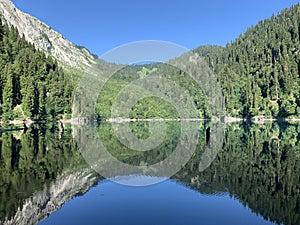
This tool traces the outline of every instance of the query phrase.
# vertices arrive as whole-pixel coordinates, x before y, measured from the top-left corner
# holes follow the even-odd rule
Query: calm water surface
[[[300,224],[300,126],[296,124],[283,124],[273,123],[261,125],[237,124],[226,125],[224,136],[217,153],[209,167],[202,172],[200,163],[206,144],[205,131],[210,124],[199,123],[199,141],[195,153],[186,165],[175,175],[161,183],[148,186],[134,187],[118,184],[104,178],[92,170],[78,149],[78,143],[72,136],[72,130],[66,128],[63,134],[59,133],[55,127],[42,127],[34,126],[25,132],[10,132],[1,134],[0,183],[0,224],[160,224],[278,224],[293,225]],[[171,154],[180,134],[176,124],[170,124],[170,129],[162,145],[151,151],[140,153],[125,148],[112,133],[111,125],[105,124],[97,128],[99,136],[110,153],[124,163],[135,165],[149,165],[162,160]],[[147,123],[132,125],[132,129],[140,138],[147,137],[148,127]],[[144,180],[149,178],[138,176],[129,176],[128,179]]]
[[[211,195],[204,195],[181,184],[169,180],[160,184],[146,187],[135,187],[122,186],[118,184],[107,181],[101,182],[82,197],[77,197],[63,206],[60,210],[54,213],[48,218],[39,224],[59,224],[64,220],[63,224],[213,224],[273,224],[265,220],[261,216],[254,213],[247,207],[245,208],[239,200],[235,199],[226,193]]]

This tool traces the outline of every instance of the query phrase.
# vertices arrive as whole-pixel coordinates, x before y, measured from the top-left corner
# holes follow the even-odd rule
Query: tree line
[[[27,42],[24,37],[20,36],[16,28],[3,24],[0,17],[0,113],[1,119],[5,121],[15,119],[22,119],[29,118],[35,120],[51,120],[59,118],[66,114],[71,114],[71,107],[73,84],[70,79],[58,65],[58,63],[49,56],[42,52],[37,50],[34,45]]]
[[[205,60],[217,79],[221,87],[225,102],[227,116],[243,118],[263,117],[268,118],[300,118],[300,3],[288,9],[283,10],[279,15],[259,22],[256,26],[251,27],[234,41],[224,47],[216,46],[202,46],[192,50]],[[110,80],[100,94],[96,107],[96,116],[102,118],[110,118],[110,108],[113,104],[116,96],[120,90],[133,81],[150,75],[163,77],[172,80],[185,90],[193,99],[200,118],[210,118],[211,114],[207,99],[198,85],[190,80],[190,78],[184,71],[166,64],[154,63],[155,64],[135,65],[126,67],[117,72]],[[155,116],[176,118],[178,114],[172,114],[174,110],[168,105],[149,98],[133,107],[131,117],[136,118],[155,117]],[[186,54],[172,61],[184,62]],[[190,71],[189,65],[186,65],[186,71]],[[196,72],[201,73],[201,68]]]
[[[205,58],[210,67],[217,75],[223,91],[228,115],[238,117],[249,117],[260,116],[277,118],[280,117],[300,117],[300,3],[288,9],[284,9],[278,16],[273,16],[269,19],[261,21],[255,26],[248,29],[244,34],[239,36],[236,40],[222,48],[214,46],[200,47],[193,50]]]
[[[242,35],[225,47],[213,46],[202,46],[192,51],[203,57],[216,76],[221,86],[225,101],[227,116],[246,118],[260,116],[272,118],[300,117],[300,3],[288,9],[284,9],[279,15],[259,22],[256,26],[251,27]],[[4,25],[0,22],[0,113],[2,120],[8,120],[27,117],[35,120],[56,119],[71,114],[72,99],[77,80],[59,68],[58,63],[44,53],[35,49],[34,45],[27,43],[25,39],[19,35],[15,28]],[[158,63],[144,66],[129,66],[116,74],[107,84],[106,89],[99,94],[99,98],[96,104],[96,117],[101,119],[110,117],[110,110],[116,94],[123,87],[137,78],[142,78],[150,74],[159,76],[163,74],[168,79],[172,79],[186,90],[193,98],[200,117],[210,117],[207,100],[199,88],[188,77],[184,72]],[[145,109],[152,109],[153,113],[147,113],[153,117],[157,116],[170,117],[170,113],[174,111],[170,105],[165,105],[153,99],[134,108],[131,117],[146,117]],[[152,107],[154,103],[161,110]],[[108,64],[102,65],[100,69]]]

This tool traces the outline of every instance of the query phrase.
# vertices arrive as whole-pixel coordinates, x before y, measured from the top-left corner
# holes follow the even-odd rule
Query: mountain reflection
[[[175,175],[171,179],[205,195],[221,195],[227,193],[241,202],[244,206],[248,206],[252,211],[275,223],[288,225],[300,224],[300,126],[296,124],[280,124],[276,123],[258,124],[227,124],[222,146],[214,160],[206,170],[201,169],[201,161],[206,143],[206,131],[210,124],[199,123],[199,140],[196,152],[187,164]],[[90,169],[81,154],[73,137],[71,128],[66,128],[63,134],[59,134],[58,129],[51,127],[33,126],[24,133],[23,131],[1,133],[0,148],[1,155],[0,162],[0,224],[34,224],[43,219],[74,197],[85,193],[93,186],[103,179]],[[133,151],[124,148],[111,133],[111,128],[109,124],[104,124],[99,127],[99,137],[105,140],[105,144],[110,153],[125,163],[136,165],[152,164],[166,158],[172,151],[180,134],[176,128],[177,124],[171,124],[172,130],[165,139],[166,144],[143,154],[137,154]],[[132,125],[132,129],[140,138],[147,137],[148,127],[147,123]]]

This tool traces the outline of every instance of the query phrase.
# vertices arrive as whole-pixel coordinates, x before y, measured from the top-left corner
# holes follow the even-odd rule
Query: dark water
[[[118,184],[104,178],[92,170],[84,158],[77,138],[73,138],[71,129],[66,128],[62,134],[54,127],[42,127],[34,126],[25,132],[10,132],[1,134],[0,183],[0,224],[166,224],[276,224],[295,225],[300,223],[300,125],[271,123],[261,125],[251,124],[228,124],[218,150],[211,163],[206,169],[202,169],[203,150],[207,144],[206,131],[210,124],[199,123],[199,141],[195,152],[187,164],[177,173],[163,182],[148,186],[134,187]],[[110,125],[105,124],[97,128],[99,136],[110,153],[123,162],[134,165],[150,165],[166,158],[171,154],[180,134],[177,124],[171,124],[163,144],[151,151],[138,154],[122,145],[113,134]],[[131,125],[133,132],[142,139],[149,136],[149,128],[147,123]],[[144,180],[149,178],[141,176],[130,176],[126,179]]]

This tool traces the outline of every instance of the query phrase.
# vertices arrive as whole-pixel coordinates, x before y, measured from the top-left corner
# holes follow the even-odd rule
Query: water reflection
[[[1,133],[0,148],[1,155],[0,164],[0,224],[35,224],[51,213],[60,208],[62,204],[73,198],[76,195],[84,193],[93,185],[96,184],[99,178],[86,164],[80,153],[76,149],[75,144],[72,139],[70,134],[71,130],[66,130],[64,134],[60,136],[58,131],[53,127],[39,127],[33,126],[27,131]]]
[[[300,224],[300,212],[299,208],[300,202],[300,138],[299,133],[300,129],[300,125],[292,125],[272,123],[261,125],[248,125],[234,124],[228,125],[223,148],[209,168],[201,173],[198,172],[198,159],[196,155],[183,170],[174,177],[200,193],[204,193],[211,194],[221,192],[227,192],[233,197],[238,199],[255,213],[262,215],[266,220],[270,220],[278,224],[284,224],[289,225],[296,224]]]
[[[83,197],[78,197],[64,205],[60,211],[52,214],[49,218],[41,222],[40,225],[55,224],[60,224],[62,220],[66,224],[87,224],[91,225],[102,224],[129,224],[133,225],[138,224],[167,224],[178,225],[199,224],[214,225],[218,224],[269,225],[273,223],[263,220],[262,216],[257,216],[252,214],[249,209],[245,209],[243,205],[232,198],[227,193],[222,196],[214,195],[203,195],[186,187],[181,184],[171,180],[162,183],[144,187],[129,187],[107,181],[99,183],[99,185],[92,189]]]
[[[138,209],[130,207],[130,202],[137,204],[139,210],[132,219],[147,220],[149,213],[165,222],[180,221],[181,215],[185,215],[189,224],[198,224],[197,218],[206,221],[205,217],[195,217],[200,213],[214,219],[210,224],[218,224],[217,219],[223,220],[222,224],[232,224],[244,218],[244,221],[257,221],[254,224],[263,224],[269,220],[275,223],[289,225],[300,223],[300,126],[296,124],[280,124],[274,123],[259,125],[228,124],[226,130],[222,147],[212,163],[207,169],[203,170],[200,162],[203,156],[203,148],[206,143],[205,133],[209,124],[201,123],[198,130],[204,133],[200,138],[196,151],[188,163],[175,175],[169,180],[160,185],[156,185],[141,189],[126,187],[107,182],[102,182],[96,187],[87,192],[93,186],[103,179],[89,168],[77,147],[71,135],[71,129],[66,129],[61,137],[55,127],[32,127],[24,133],[18,132],[2,133],[0,143],[0,222],[4,224],[35,224],[57,210],[65,203],[64,207],[59,211],[60,219],[68,219],[68,215],[73,215],[75,219],[76,210],[80,210],[81,215],[88,214],[91,220],[99,218],[99,214],[88,208],[78,208],[76,202],[102,204],[108,215],[121,212],[120,218],[128,216],[125,209]],[[115,156],[127,163],[138,165],[142,163],[152,163],[162,159],[170,153],[172,149],[163,149],[134,155],[129,151],[120,151],[119,143],[111,136],[105,126],[99,128],[99,135],[106,140],[106,145]],[[214,212],[204,208],[219,210],[222,205],[227,209],[216,217]],[[56,212],[43,223],[52,223],[56,217]],[[163,201],[163,207],[156,208],[155,199]],[[111,194],[105,195],[105,202],[101,196],[102,190]],[[137,128],[137,132],[143,137],[148,133],[141,133]],[[83,196],[70,201],[74,196]],[[119,212],[115,207],[123,207]],[[108,223],[102,218],[103,225]],[[89,196],[99,195],[93,199]],[[151,203],[154,207],[147,208]],[[253,224],[249,222],[239,224]]]
[[[143,150],[142,142],[138,143],[131,139],[127,131],[122,133],[123,140],[121,141],[116,134],[116,129],[121,130],[124,123],[118,124],[104,123],[98,128],[91,126],[84,126],[76,127],[76,141],[83,156],[92,168],[100,174],[109,179],[113,179],[116,182],[127,185],[134,185],[117,178],[121,176],[136,174],[155,177],[167,178],[172,176],[182,169],[182,166],[186,164],[194,154],[202,156],[199,158],[199,166],[200,172],[206,169],[210,165],[217,155],[222,146],[224,133],[224,124],[219,122],[209,122],[205,121],[200,123],[193,121],[179,121],[156,122],[138,122],[126,123],[127,127],[131,127],[131,133],[135,134],[143,139],[143,136],[147,138],[155,133],[158,139],[152,139],[150,145],[157,146],[147,151]],[[212,127],[211,137],[206,143],[207,127]],[[136,150],[129,147],[132,144],[124,144],[125,140],[135,145],[138,144],[140,150]],[[139,186],[154,184],[152,183],[141,183]],[[162,124],[166,125],[164,129],[159,129]]]

